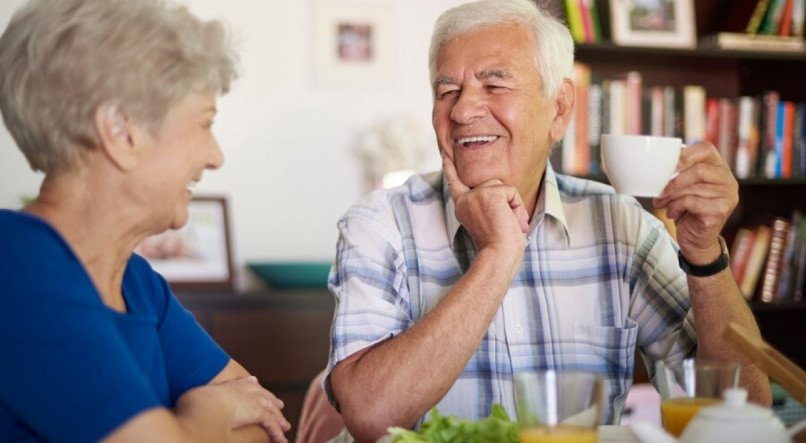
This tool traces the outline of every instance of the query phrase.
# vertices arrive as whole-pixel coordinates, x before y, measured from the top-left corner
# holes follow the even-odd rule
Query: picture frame
[[[189,221],[179,230],[169,230],[146,238],[135,248],[135,252],[142,256],[151,264],[152,268],[166,278],[174,290],[190,289],[197,290],[232,290],[234,281],[227,202],[226,197],[214,196],[194,196],[188,205]]]
[[[317,85],[327,87],[350,85],[363,85],[367,83],[388,83],[395,73],[394,22],[393,3],[388,0],[375,1],[357,0],[317,0],[315,4],[315,72]]]
[[[636,46],[682,48],[696,48],[696,35],[693,0],[613,0],[610,5],[611,30],[612,40],[616,45],[625,46]]]

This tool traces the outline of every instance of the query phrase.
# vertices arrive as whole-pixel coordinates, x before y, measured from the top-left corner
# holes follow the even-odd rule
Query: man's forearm
[[[381,436],[388,426],[411,426],[444,396],[459,376],[479,345],[499,307],[514,274],[501,270],[516,267],[520,260],[511,253],[502,254],[489,250],[480,252],[468,271],[429,314],[407,331],[370,349],[356,358],[351,357],[337,365],[330,379],[346,424],[352,435],[359,440],[374,440]],[[508,266],[507,260],[514,262]]]
[[[766,405],[771,404],[771,395],[767,376],[724,341],[723,334],[728,322],[736,322],[756,336],[760,336],[759,330],[751,311],[743,298],[729,268],[713,276],[701,278],[689,276],[688,280],[698,341],[697,358],[740,361],[742,365],[742,385],[748,388],[750,400]]]

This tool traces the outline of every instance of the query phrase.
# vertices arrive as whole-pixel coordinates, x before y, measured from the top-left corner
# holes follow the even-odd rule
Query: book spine
[[[796,164],[798,165],[797,171],[799,176],[806,176],[806,102],[798,104],[799,116],[796,116],[795,127],[796,125],[796,133],[798,160]]]
[[[587,4],[589,0],[578,0],[578,5],[580,12],[581,20],[583,29],[584,41],[587,43],[591,43],[595,41],[594,32],[589,8]]]
[[[705,88],[699,85],[686,85],[683,89],[683,114],[684,122],[683,126],[684,136],[684,140],[686,144],[693,144],[702,141],[705,136]]]
[[[627,128],[626,133],[633,135],[641,135],[642,103],[642,75],[637,71],[629,71],[626,76],[626,89],[627,97],[626,110],[627,114],[626,116]]]
[[[773,221],[772,232],[772,236],[770,242],[770,248],[762,282],[761,297],[761,302],[771,302],[775,301],[777,295],[776,291],[781,268],[781,262],[789,227],[789,221],[779,217]]]
[[[594,34],[594,42],[599,42],[603,41],[603,35],[601,23],[597,4],[597,0],[586,0],[589,8]]]
[[[793,301],[804,301],[804,285],[806,285],[806,218],[801,217],[799,225],[796,227],[797,231],[796,241],[797,245],[795,249],[796,251],[796,256],[794,272],[793,292],[792,297]]]
[[[748,178],[753,170],[753,162],[752,157],[754,154],[751,147],[753,137],[753,120],[755,105],[753,98],[748,96],[744,96],[739,98],[739,109],[737,133],[738,137],[736,154],[735,169],[736,176],[741,179]]]
[[[574,41],[578,43],[584,43],[585,39],[584,32],[579,4],[578,0],[564,0],[568,24],[570,30]]]
[[[768,8],[770,0],[759,0],[753,12],[746,28],[746,33],[755,34],[759,31],[759,27],[764,16]]]
[[[764,124],[761,129],[763,134],[762,137],[763,147],[762,154],[764,159],[763,164],[763,173],[766,178],[775,178],[775,146],[778,103],[780,99],[779,94],[775,91],[766,91],[763,97],[764,111]]]
[[[789,36],[791,27],[793,7],[794,0],[786,0],[784,5],[780,23],[778,35],[783,36]]]
[[[649,99],[650,119],[650,134],[654,136],[663,136],[665,131],[664,130],[664,88],[659,86],[651,88],[649,93],[650,97]]]
[[[782,255],[780,266],[780,273],[776,292],[779,300],[790,298],[793,279],[793,267],[795,264],[795,251],[798,231],[798,227],[801,222],[801,213],[795,210],[791,219]]]
[[[783,153],[784,149],[785,105],[785,101],[779,101],[777,108],[775,124],[776,128],[774,146],[774,173],[773,178],[781,178],[783,175]]]
[[[735,161],[736,139],[737,126],[735,116],[735,106],[733,100],[726,98],[721,98],[719,101],[719,111],[718,142],[717,147],[726,164],[733,165]]]
[[[709,142],[718,147],[719,145],[719,132],[720,112],[719,99],[715,98],[706,98],[706,109],[705,113],[706,117],[705,126],[705,141]]]
[[[806,19],[806,0],[795,0],[793,7],[792,22],[792,35],[798,37],[804,37],[804,22]]]
[[[768,226],[762,225],[756,229],[752,247],[742,279],[740,287],[744,298],[750,300],[754,295],[759,278],[767,256],[770,244],[771,230]]]
[[[622,135],[626,133],[626,114],[625,110],[626,106],[626,86],[623,80],[614,79],[610,81],[609,94],[609,117],[610,121],[609,130],[609,134]]]
[[[782,160],[782,178],[791,178],[793,175],[793,150],[794,148],[793,143],[795,120],[795,102],[786,101],[784,104],[783,127]]]
[[[663,89],[663,136],[676,137],[680,135],[677,129],[677,117],[678,119],[676,108],[676,92],[673,86],[665,86]]]
[[[752,250],[755,235],[753,231],[747,228],[741,228],[737,230],[731,249],[730,255],[731,259],[730,263],[733,274],[738,286],[740,287],[746,271],[748,263]]]

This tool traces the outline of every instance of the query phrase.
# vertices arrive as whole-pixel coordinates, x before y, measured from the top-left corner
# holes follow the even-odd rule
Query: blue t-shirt
[[[179,396],[191,388],[206,384],[226,366],[230,359],[173,296],[165,280],[137,255],[131,256],[124,274],[122,289],[128,313],[117,312],[104,305],[88,274],[69,246],[52,227],[39,218],[20,212],[0,210],[0,441],[44,441],[77,442],[97,441],[140,412],[153,407],[172,407]]]

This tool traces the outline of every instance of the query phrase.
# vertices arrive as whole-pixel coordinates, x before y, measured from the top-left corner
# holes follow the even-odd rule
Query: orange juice
[[[661,405],[662,421],[664,429],[671,434],[675,436],[680,436],[688,423],[701,408],[720,402],[715,398],[709,398],[696,397],[692,398],[676,398],[664,400]]]
[[[571,425],[560,425],[552,427],[532,427],[524,429],[520,432],[520,443],[597,443],[597,433],[596,429]]]

